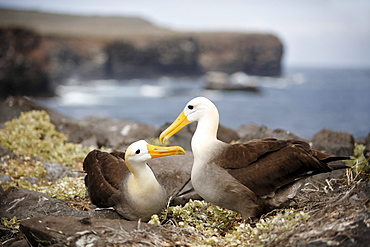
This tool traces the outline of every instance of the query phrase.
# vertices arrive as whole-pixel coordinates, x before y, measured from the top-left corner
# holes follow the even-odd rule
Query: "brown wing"
[[[224,150],[218,162],[222,167],[227,168],[228,172],[246,186],[258,195],[266,195],[276,191],[276,189],[281,187],[309,174],[332,171],[325,161],[329,156],[311,149],[308,143],[298,140],[288,140],[262,139],[239,144],[230,145],[227,149]],[[228,153],[231,156],[228,158]]]
[[[98,150],[92,150],[86,157],[83,164],[83,167],[87,174],[87,182],[88,190],[91,202],[99,207],[110,207],[114,206],[118,199],[121,195],[120,189],[125,178],[129,172],[128,168],[125,164],[123,157],[124,157],[124,153],[117,152],[111,153],[102,152]]]
[[[272,139],[258,139],[242,143],[239,143],[230,145],[219,154],[217,159],[223,162],[217,162],[219,166],[220,166],[226,169],[237,169],[241,168],[246,167],[255,162],[266,154],[277,151],[279,150],[287,145],[286,141],[279,140],[271,138]]]

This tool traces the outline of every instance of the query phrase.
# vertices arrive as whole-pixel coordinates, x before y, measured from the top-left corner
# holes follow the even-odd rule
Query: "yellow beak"
[[[184,149],[178,146],[164,147],[148,144],[147,147],[148,151],[152,158],[152,159],[160,157],[168,156],[173,155],[184,155],[185,153]]]
[[[175,134],[188,124],[192,121],[190,121],[188,120],[185,115],[184,112],[181,112],[181,113],[177,118],[167,129],[162,132],[159,138],[160,142],[163,144],[165,144],[169,139],[169,138]]]

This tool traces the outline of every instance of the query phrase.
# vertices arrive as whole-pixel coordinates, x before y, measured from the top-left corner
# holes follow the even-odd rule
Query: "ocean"
[[[324,128],[351,133],[355,137],[365,137],[370,131],[370,69],[335,69],[313,68],[289,68],[284,71],[284,75],[280,78],[258,77],[258,92],[236,91],[220,91],[204,89],[204,77],[190,78],[185,77],[179,78],[164,77],[156,79],[139,79],[119,81],[109,80],[83,81],[70,80],[68,84],[57,87],[57,97],[35,100],[72,118],[80,119],[90,116],[125,119],[160,126],[175,119],[189,100],[197,96],[205,96],[214,102],[220,111],[220,123],[225,126],[234,129],[244,124],[252,122],[259,125],[264,125],[272,129],[280,128],[288,130],[302,138],[311,139],[315,133]]]

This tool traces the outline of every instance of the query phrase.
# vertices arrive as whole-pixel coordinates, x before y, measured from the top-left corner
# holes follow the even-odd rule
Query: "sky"
[[[159,26],[180,31],[229,31],[252,32],[267,32],[277,35],[284,44],[284,52],[283,65],[290,66],[339,67],[339,68],[358,67],[370,68],[370,0],[364,0],[230,0],[112,0],[104,0],[100,1],[88,0],[65,0],[61,1],[49,0],[0,0],[0,7],[43,11],[48,12],[91,15],[115,15],[132,16],[144,18]]]

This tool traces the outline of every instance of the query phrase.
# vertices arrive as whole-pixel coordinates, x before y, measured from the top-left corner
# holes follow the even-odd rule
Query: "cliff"
[[[279,38],[271,34],[233,33],[190,33],[178,32],[155,26],[149,22],[140,18],[126,17],[76,16],[44,13],[29,11],[20,11],[0,9],[0,74],[0,97],[17,94],[26,95],[50,95],[53,91],[52,83],[59,83],[71,77],[82,80],[97,79],[117,79],[151,77],[168,76],[197,76],[209,71],[215,70],[230,73],[241,71],[254,75],[271,76],[278,76],[281,72],[281,61],[283,53],[283,46]]]

